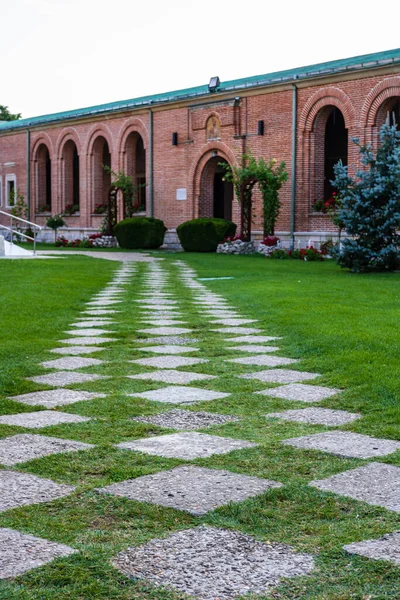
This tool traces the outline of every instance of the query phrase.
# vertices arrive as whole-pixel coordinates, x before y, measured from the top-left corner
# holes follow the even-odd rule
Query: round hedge
[[[215,218],[198,218],[183,223],[177,227],[177,233],[181,244],[185,251],[194,252],[215,252],[217,247],[226,237],[235,235],[237,225],[230,221],[225,219]]]
[[[162,220],[151,217],[135,217],[125,219],[117,223],[114,229],[114,233],[118,241],[119,247],[127,249],[158,248],[163,244],[166,228]]]

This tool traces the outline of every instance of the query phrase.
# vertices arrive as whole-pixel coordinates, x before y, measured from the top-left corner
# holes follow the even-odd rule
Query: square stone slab
[[[217,377],[212,375],[198,374],[198,373],[164,369],[164,370],[155,371],[141,374],[127,376],[128,378],[133,379],[147,380],[165,382],[163,383],[186,384],[193,381],[197,381],[216,378]]]
[[[215,454],[225,454],[238,449],[256,447],[257,444],[246,441],[216,436],[195,432],[185,432],[181,433],[171,434],[136,440],[129,442],[123,442],[117,445],[118,448],[138,451],[153,455],[161,456],[169,458],[179,458],[189,460],[200,458],[206,458]]]
[[[0,424],[36,429],[60,424],[71,423],[80,423],[92,420],[88,417],[83,417],[79,415],[69,414],[51,410],[45,410],[28,413],[21,413],[17,414],[0,416]]]
[[[202,515],[230,502],[239,502],[247,498],[261,494],[272,488],[279,488],[282,484],[277,482],[250,476],[237,474],[223,470],[217,470],[188,465],[133,479],[114,484],[98,490],[99,492],[126,497],[132,500],[151,503],[186,511],[196,515]]]
[[[50,361],[47,361],[39,364],[42,366],[49,369],[57,369],[72,370],[76,369],[90,366],[95,365],[99,365],[104,363],[104,361],[92,358],[70,357],[65,358],[61,358]]]
[[[250,365],[266,366],[273,367],[284,365],[293,364],[300,361],[296,359],[292,359],[278,356],[260,355],[256,356],[232,359],[228,359],[227,362],[231,362],[239,364]]]
[[[157,327],[155,328],[139,329],[138,332],[143,333],[147,333],[153,335],[177,335],[191,333],[192,329],[176,327]]]
[[[227,422],[236,422],[240,420],[237,416],[225,415],[201,411],[197,412],[180,409],[174,409],[167,412],[149,416],[132,418],[132,420],[140,422],[152,424],[163,427],[180,430],[193,430],[205,428],[215,425],[221,425]]]
[[[59,406],[72,404],[76,402],[90,400],[96,398],[103,398],[107,396],[107,394],[99,393],[95,393],[65,389],[55,389],[53,390],[36,392],[10,397],[8,399],[28,405],[37,406],[35,405],[44,406],[47,408],[53,408]]]
[[[154,586],[164,586],[182,593],[195,600],[232,600],[243,597],[267,597],[269,588],[277,586],[282,578],[305,576],[311,572],[314,566],[313,556],[296,552],[284,544],[258,541],[246,534],[202,525],[192,529],[176,532],[163,539],[153,539],[144,546],[127,548],[113,560],[113,565],[128,577],[148,581]]]
[[[155,337],[143,339],[144,338],[132,340],[133,342],[151,344],[176,345],[184,345],[194,343],[198,343],[200,339],[186,337],[182,336],[165,336],[161,337]]]
[[[247,324],[256,322],[259,320],[255,319],[235,318],[229,318],[225,319],[223,318],[221,319],[213,319],[213,323],[215,323],[230,326],[234,326]]]
[[[11,437],[0,439],[0,463],[9,466],[30,461],[31,460],[59,453],[83,450],[94,448],[94,445],[80,442],[44,436],[37,434],[18,434]]]
[[[80,329],[76,329],[65,331],[68,335],[74,336],[89,337],[96,336],[104,334],[114,333],[113,331],[101,329],[86,328],[82,328]]]
[[[320,401],[338,394],[343,390],[319,386],[315,386],[303,384],[292,384],[265,390],[255,393],[257,393],[284,399],[311,403]]]
[[[58,484],[51,480],[42,478],[31,474],[6,470],[0,470],[0,512],[2,512],[22,506],[52,501],[70,494],[75,490],[74,486]]]
[[[188,366],[210,362],[206,359],[204,359],[189,357],[168,355],[166,356],[155,357],[133,360],[129,362],[145,366],[158,368],[161,369],[175,369],[184,366]]]
[[[147,324],[159,327],[176,325],[187,324],[187,321],[181,320],[176,320],[163,318],[159,319],[154,319],[142,318],[141,321],[145,324]]]
[[[258,345],[250,344],[252,345],[248,345],[236,346],[228,347],[227,349],[231,350],[235,350],[243,352],[252,353],[257,354],[257,353],[261,354],[271,352],[275,352],[279,350],[280,348],[276,346],[268,346]]]
[[[104,299],[102,300],[96,300],[86,303],[87,306],[92,307],[98,307],[109,306],[117,304],[122,302],[122,300],[112,299]]]
[[[275,336],[255,335],[241,335],[243,336],[234,337],[226,339],[226,343],[238,342],[242,343],[249,344],[255,343],[256,344],[273,341],[278,340],[283,338]]]
[[[37,567],[44,565],[56,558],[63,556],[67,556],[78,551],[65,545],[60,544],[30,535],[24,534],[14,530],[6,528],[0,528],[0,579],[4,579],[11,578]],[[53,483],[46,480],[41,481],[45,483]],[[44,500],[37,500],[40,502],[46,501]]]
[[[236,326],[238,327],[228,326],[224,327],[215,329],[210,329],[210,331],[226,334],[224,333],[234,333],[237,335],[244,335],[260,333],[262,332],[262,330],[257,328],[247,328]]]
[[[91,316],[106,315],[118,313],[122,312],[121,311],[112,309],[90,309],[88,310],[84,310],[82,314],[93,315]]]
[[[324,491],[330,492],[349,497],[358,500],[366,502],[371,505],[383,507],[389,510],[400,513],[400,468],[387,464],[373,462],[364,466],[335,475],[325,479],[312,481],[309,485]]]
[[[71,346],[69,347],[57,348],[49,350],[50,352],[63,355],[75,355],[90,354],[96,352],[103,351],[105,350],[104,346],[99,348],[91,346]]]
[[[278,383],[289,383],[298,381],[315,379],[320,376],[320,374],[283,369],[272,369],[265,371],[261,371],[254,373],[250,373],[242,375],[238,375],[238,377],[246,379],[255,379],[263,382]]]
[[[330,426],[340,426],[352,422],[357,419],[361,418],[361,414],[351,413],[341,410],[336,410],[315,407],[296,410],[288,410],[283,412],[271,413],[266,415],[267,418],[279,418],[284,420],[302,423],[315,424]]]
[[[167,344],[165,345],[141,347],[137,349],[144,352],[149,352],[159,354],[166,354],[164,355],[170,354],[179,355],[179,354],[195,352],[199,351],[199,348],[190,346],[185,346],[183,347],[179,345],[171,345]],[[136,341],[142,341],[141,339]]]
[[[351,458],[359,458],[363,459],[388,455],[400,449],[400,443],[392,440],[382,439],[375,438],[351,432],[339,431],[330,431],[301,437],[282,440],[283,444],[290,445],[298,448],[316,450],[340,456]]]
[[[210,401],[225,398],[229,396],[229,393],[225,393],[207,390],[199,388],[175,386],[169,386],[160,389],[134,394],[128,394],[128,396],[139,397],[152,401],[175,404],[191,404],[206,401]]]
[[[140,310],[148,310],[160,312],[164,313],[167,312],[171,314],[173,313],[175,314],[179,314],[180,308],[177,306],[169,306],[159,305],[153,304],[155,305],[148,304],[144,302],[144,303],[139,306]]]
[[[67,339],[59,340],[58,339],[59,343],[66,344],[75,345],[73,346],[79,345],[83,346],[94,345],[111,342],[118,341],[118,338],[100,337],[92,337],[86,336],[88,337],[77,337]]]
[[[109,318],[107,319],[95,319],[97,320],[89,319],[82,319],[81,321],[74,323],[73,323],[69,326],[73,327],[80,328],[84,327],[87,328],[92,328],[101,327],[105,325],[111,325],[115,323],[113,319]]]
[[[384,535],[384,536],[378,539],[369,540],[353,543],[343,546],[344,550],[351,554],[355,554],[375,560],[385,560],[400,566],[400,531],[396,531],[396,532]]]
[[[180,304],[178,300],[169,299],[165,298],[166,299],[156,298],[149,298],[145,300],[146,304],[165,305],[173,305]],[[142,303],[144,301],[141,299],[137,299],[139,300],[134,300],[134,302]]]
[[[36,382],[36,383],[63,387],[71,384],[80,383],[97,380],[107,378],[107,376],[92,374],[80,373],[68,371],[59,371],[46,375],[26,378],[29,380]]]

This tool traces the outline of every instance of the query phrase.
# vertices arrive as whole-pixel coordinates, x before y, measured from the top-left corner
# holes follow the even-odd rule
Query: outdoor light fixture
[[[178,134],[177,132],[173,132],[172,135],[172,144],[173,146],[177,146],[178,144]]]
[[[264,135],[264,120],[259,120],[258,122],[257,131],[257,135],[262,136]]]
[[[218,76],[211,78],[208,87],[210,92],[212,93],[217,91],[217,89],[220,85],[220,80]]]
[[[213,158],[217,156],[218,156],[218,154],[217,150],[213,150],[212,152],[212,156]]]

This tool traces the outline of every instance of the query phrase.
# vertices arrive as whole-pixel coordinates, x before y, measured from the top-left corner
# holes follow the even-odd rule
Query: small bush
[[[154,249],[159,247],[163,244],[166,228],[162,220],[150,217],[134,217],[122,220],[115,226],[114,233],[118,241],[119,247],[129,249],[150,248]]]
[[[194,252],[215,252],[219,243],[223,242],[227,238],[235,235],[237,225],[228,220],[216,218],[199,218],[184,222],[177,227],[177,232],[180,242],[185,251]]]

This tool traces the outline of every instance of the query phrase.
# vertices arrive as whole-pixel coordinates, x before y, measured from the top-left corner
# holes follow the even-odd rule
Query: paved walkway
[[[0,463],[8,468],[0,471],[0,511],[55,500],[72,494],[75,487],[12,469],[16,465],[51,455],[91,450],[94,445],[39,434],[42,427],[64,423],[86,423],[90,418],[63,412],[62,406],[103,397],[107,394],[69,388],[73,383],[82,385],[105,377],[80,371],[107,361],[107,349],[118,343],[112,329],[124,309],[124,293],[136,275],[135,261],[149,262],[138,304],[141,322],[137,330],[144,338],[134,338],[135,347],[150,356],[130,361],[142,372],[127,376],[150,387],[142,393],[129,394],[133,399],[155,401],[166,407],[159,414],[136,417],[136,421],[172,429],[177,432],[125,441],[115,446],[125,451],[185,460],[188,464],[141,477],[120,481],[98,489],[98,493],[172,508],[199,516],[231,502],[239,502],[283,487],[283,482],[194,465],[191,460],[258,447],[251,441],[207,434],[204,430],[212,425],[241,421],[237,415],[221,415],[211,410],[187,410],[187,406],[229,398],[230,394],[217,391],[218,376],[206,372],[212,360],[198,357],[199,343],[187,321],[169,274],[160,262],[140,254],[102,253],[101,257],[124,262],[110,284],[88,303],[58,347],[51,350],[53,356],[41,364],[48,374],[30,378],[35,383],[47,385],[50,389],[12,397],[14,401],[41,408],[35,412],[2,416],[0,424],[30,428],[34,433],[23,433],[0,439]],[[235,363],[249,370],[238,377],[276,385],[254,393],[287,400],[289,410],[267,414],[265,418],[324,425],[335,429],[327,432],[287,439],[281,443],[295,448],[317,450],[342,457],[355,457],[371,460],[361,467],[309,483],[313,487],[400,513],[400,468],[372,460],[400,449],[400,443],[339,430],[341,426],[360,418],[360,414],[316,406],[323,400],[327,402],[341,394],[341,390],[321,386],[315,381],[321,374],[301,371],[301,361],[279,356],[279,337],[268,336],[255,320],[238,313],[223,296],[210,291],[182,261],[176,260],[181,285],[192,291],[192,303],[210,324],[209,335],[225,334],[224,344],[240,356],[223,361],[228,374]],[[231,600],[247,593],[262,594],[285,578],[304,576],[315,572],[315,557],[281,543],[262,543],[243,533],[207,526],[201,526],[173,533],[162,539],[154,539],[140,547],[127,547],[111,561],[126,576],[145,580],[157,586],[168,585],[199,600]],[[9,578],[46,564],[57,557],[79,553],[78,549],[6,528],[0,528],[0,578]],[[399,533],[394,532],[379,539],[352,543],[344,547],[347,552],[400,564]],[[290,401],[304,402],[304,409],[290,410]],[[202,372],[187,370],[199,364]],[[205,380],[208,388],[195,386]],[[164,385],[153,390],[153,382]],[[97,253],[81,252],[99,258]]]

